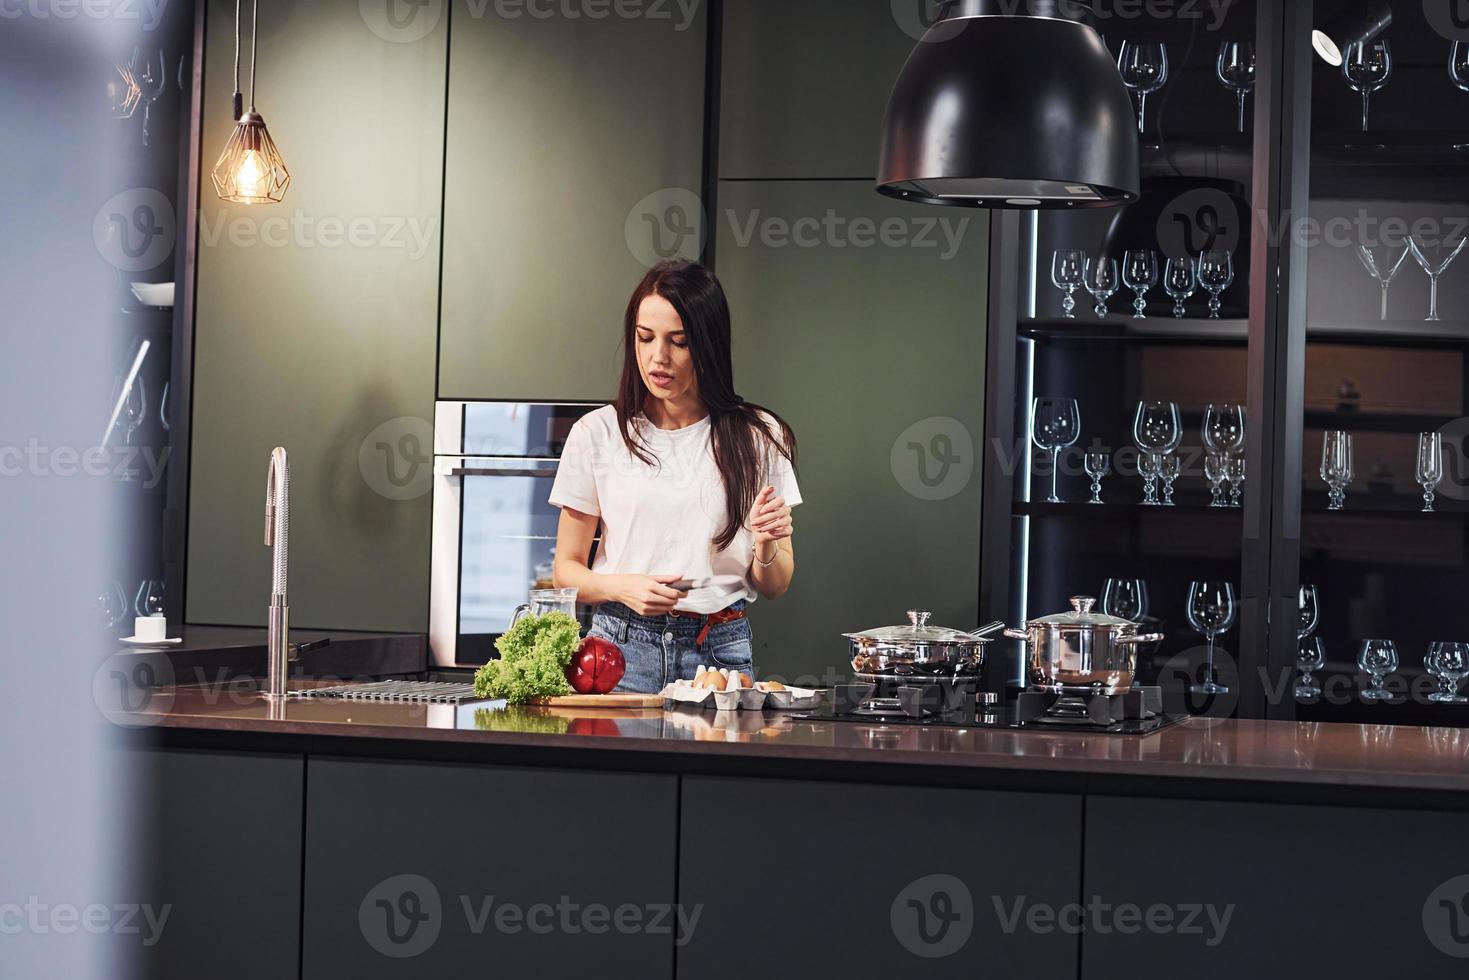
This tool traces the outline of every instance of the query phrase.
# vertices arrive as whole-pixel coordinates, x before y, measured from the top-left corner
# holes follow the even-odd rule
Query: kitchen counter
[[[1152,735],[1138,736],[978,728],[960,729],[794,720],[788,713],[675,710],[624,710],[385,704],[299,700],[271,709],[247,684],[228,687],[179,687],[158,692],[119,722],[149,730],[162,744],[272,749],[685,773],[730,773],[960,785],[993,785],[1078,791],[1143,789],[1167,795],[1239,797],[1240,793],[1268,799],[1358,799],[1388,805],[1425,795],[1448,796],[1469,809],[1469,732],[1459,729],[1192,718]]]

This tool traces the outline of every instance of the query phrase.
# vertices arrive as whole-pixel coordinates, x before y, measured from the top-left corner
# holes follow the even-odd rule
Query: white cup
[[[146,642],[158,642],[166,639],[167,631],[167,623],[165,615],[160,614],[144,617],[135,617],[134,635],[136,639]]]

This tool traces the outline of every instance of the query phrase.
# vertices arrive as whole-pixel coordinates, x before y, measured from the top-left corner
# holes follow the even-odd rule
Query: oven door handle
[[[555,468],[535,470],[528,469],[481,467],[456,467],[449,470],[448,475],[454,477],[477,476],[549,478],[553,478],[558,474]]]

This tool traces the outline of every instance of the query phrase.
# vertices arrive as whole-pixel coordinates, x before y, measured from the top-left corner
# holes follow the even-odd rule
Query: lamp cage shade
[[[262,116],[250,110],[241,116],[213,168],[211,177],[219,197],[228,202],[245,204],[278,203],[282,201],[290,182],[290,176],[280,152],[270,135]]]

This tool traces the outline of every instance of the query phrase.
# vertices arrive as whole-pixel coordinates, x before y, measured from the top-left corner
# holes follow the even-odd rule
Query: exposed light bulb
[[[239,195],[244,198],[265,199],[269,169],[257,150],[247,150],[244,154],[235,181]]]

